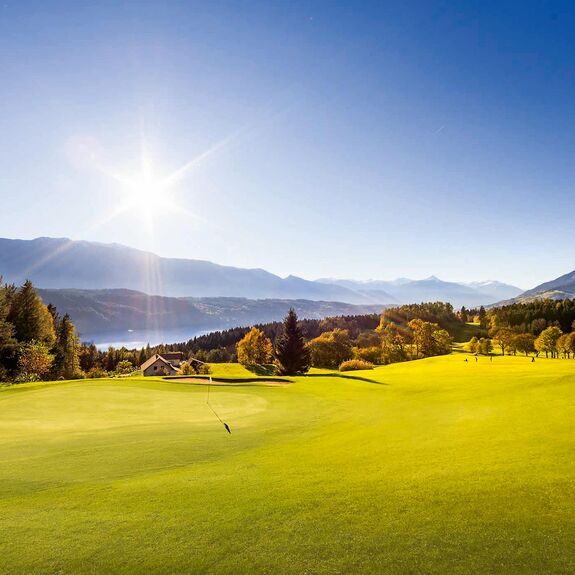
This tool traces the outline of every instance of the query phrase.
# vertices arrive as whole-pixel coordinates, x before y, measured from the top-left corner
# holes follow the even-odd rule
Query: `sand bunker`
[[[283,386],[292,384],[294,382],[287,380],[276,380],[254,379],[252,380],[212,380],[211,385],[214,386]],[[188,377],[190,378],[184,378],[170,379],[169,381],[180,383],[191,383],[205,385],[211,384],[208,379],[204,378]]]

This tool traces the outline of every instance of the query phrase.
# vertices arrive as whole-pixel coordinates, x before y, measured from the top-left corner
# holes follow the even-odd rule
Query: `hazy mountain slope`
[[[370,303],[369,299],[345,287],[333,285],[325,285],[291,276],[285,279],[260,269],[245,269],[218,265],[207,261],[163,258],[153,254],[116,244],[106,244],[50,238],[38,238],[34,240],[20,240],[0,239],[0,272],[5,281],[19,284],[29,278],[38,286],[44,288],[110,289],[121,288],[131,289],[147,293],[168,296],[274,298],[340,301],[352,303]]]
[[[201,332],[232,327],[281,320],[292,305],[301,318],[319,318],[337,315],[350,315],[381,312],[383,305],[355,305],[344,303],[302,300],[281,300],[275,299],[253,300],[242,298],[179,298],[151,296],[136,291],[123,289],[114,290],[40,289],[39,293],[45,302],[54,304],[60,313],[69,313],[73,320],[83,340],[106,341],[113,339],[128,341],[136,339],[161,341],[165,336],[186,339]]]
[[[575,298],[575,270],[553,280],[541,284],[533,288],[522,293],[514,298],[498,302],[500,304],[507,304],[532,301],[538,299],[558,299]]]
[[[521,294],[523,290],[515,286],[501,282],[492,280],[480,282],[473,282],[466,284],[470,287],[496,301],[516,297]]]

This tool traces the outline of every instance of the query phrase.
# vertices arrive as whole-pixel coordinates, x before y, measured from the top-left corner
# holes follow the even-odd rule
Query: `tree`
[[[0,347],[12,341],[14,330],[13,326],[7,319],[10,310],[9,307],[9,303],[7,297],[7,289],[2,283],[2,278],[0,275]]]
[[[354,347],[352,351],[353,351],[353,358],[368,362],[372,364],[380,364],[382,361],[382,351],[381,346],[373,346],[371,347]]]
[[[487,326],[487,314],[485,309],[484,306],[481,306],[478,313],[478,317],[481,329],[485,329]]]
[[[571,349],[569,338],[570,334],[563,334],[557,339],[556,348],[558,354],[562,354],[563,358],[570,359]]]
[[[252,327],[251,330],[236,344],[238,362],[244,365],[258,365],[270,363],[273,356],[273,346],[271,341],[261,330],[256,327]]]
[[[277,342],[275,354],[278,370],[281,375],[295,375],[305,373],[309,370],[310,364],[310,354],[308,349],[305,344],[302,332],[298,325],[297,316],[292,307],[284,319],[282,333]]]
[[[319,336],[311,340],[307,345],[311,354],[311,362],[313,366],[337,369],[339,365],[353,356],[352,343],[347,330],[335,329],[335,330],[323,333]]]
[[[134,370],[133,364],[128,360],[122,360],[117,364],[116,369],[116,373],[120,375],[126,375],[131,374]]]
[[[18,379],[21,381],[35,381],[41,379],[50,369],[54,360],[54,356],[50,354],[47,346],[43,343],[32,340],[31,342],[21,343],[18,360]]]
[[[434,342],[433,347],[433,355],[445,355],[450,353],[452,349],[452,338],[446,330],[442,329],[434,329],[432,333],[432,337]]]
[[[490,355],[493,349],[492,342],[490,338],[485,338],[481,337],[477,344],[476,352],[485,355]]]
[[[567,335],[567,340],[566,345],[568,349],[573,355],[574,359],[575,357],[575,331],[572,332],[568,334]]]
[[[80,367],[83,371],[88,372],[99,366],[99,353],[96,345],[92,343],[93,344],[87,345],[83,345],[80,350],[80,353],[79,357],[80,361]]]
[[[55,334],[53,316],[37,294],[31,282],[27,280],[12,299],[11,303],[11,307],[8,319],[14,326],[14,331],[16,339],[20,342],[28,342],[35,341],[45,343],[50,346],[55,342]]]
[[[508,346],[510,346],[512,342],[516,335],[511,329],[507,328],[501,328],[496,332],[494,340],[496,344],[500,347],[501,351],[501,355],[505,355],[505,351]]]
[[[563,332],[557,326],[551,326],[542,331],[535,341],[535,347],[538,352],[545,352],[547,358],[550,352],[552,358],[555,356],[557,347],[557,342]]]
[[[480,343],[479,339],[475,336],[473,336],[466,346],[468,350],[472,353],[478,353],[480,349]]]
[[[65,314],[58,327],[57,340],[55,346],[55,358],[54,367],[57,376],[61,376],[65,379],[74,379],[82,376],[80,368],[79,356],[80,348],[80,344],[75,332],[75,328],[68,314]]]
[[[515,336],[514,341],[515,348],[521,353],[525,353],[525,356],[536,351],[535,348],[535,335],[528,333],[523,333]]]
[[[399,362],[407,360],[407,354],[406,347],[409,338],[407,332],[396,325],[392,323],[382,323],[378,329],[382,335],[381,344],[381,350],[382,360],[384,364]]]

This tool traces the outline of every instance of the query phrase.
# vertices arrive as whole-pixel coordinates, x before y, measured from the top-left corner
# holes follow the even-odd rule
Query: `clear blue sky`
[[[526,288],[575,268],[573,253],[575,199],[575,4],[571,2],[344,2],[38,1],[1,0],[0,7],[0,198],[2,202],[0,237],[32,238],[43,235],[124,243],[163,255],[207,259],[224,264],[264,268],[284,276],[378,278],[437,276],[457,280],[501,279]],[[140,182],[143,148],[154,173],[140,203],[134,201],[134,182]],[[169,188],[155,186],[158,180],[196,157],[197,161]],[[127,200],[131,208],[111,217]]]

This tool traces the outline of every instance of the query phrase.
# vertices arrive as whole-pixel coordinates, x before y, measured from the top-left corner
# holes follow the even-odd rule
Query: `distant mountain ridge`
[[[314,301],[333,301],[361,305],[386,305],[440,300],[449,302],[456,307],[485,305],[520,295],[521,289],[499,282],[477,282],[470,284],[443,281],[433,276],[423,280],[412,280],[405,278],[389,281],[376,280],[370,281],[327,279],[312,281],[293,276],[283,278],[261,269],[247,269],[220,265],[203,260],[164,258],[154,254],[122,245],[70,240],[63,238],[37,238],[33,240],[0,239],[0,273],[7,282],[19,284],[30,278],[37,287],[48,289],[127,289],[154,295],[169,297],[241,297],[251,299],[300,299]]]
[[[130,289],[154,295],[177,297],[187,296],[206,297],[245,297],[253,299],[267,298],[342,301],[350,303],[368,303],[362,296],[339,286],[329,286],[291,276],[285,279],[261,269],[246,269],[224,266],[201,260],[163,258],[154,254],[121,245],[69,240],[64,238],[39,238],[32,240],[20,240],[0,239],[0,272],[5,281],[20,284],[26,279],[31,279],[35,285],[45,288],[110,289]]]
[[[434,276],[421,280],[412,280],[405,278],[390,281],[378,280],[359,281],[355,280],[320,279],[319,282],[333,284],[352,289],[365,296],[384,297],[391,303],[402,304],[426,301],[447,301],[456,307],[462,306],[471,307],[486,305],[507,298],[514,297],[520,294],[522,290],[520,288],[496,281],[475,282],[466,284],[454,282],[446,282]]]

